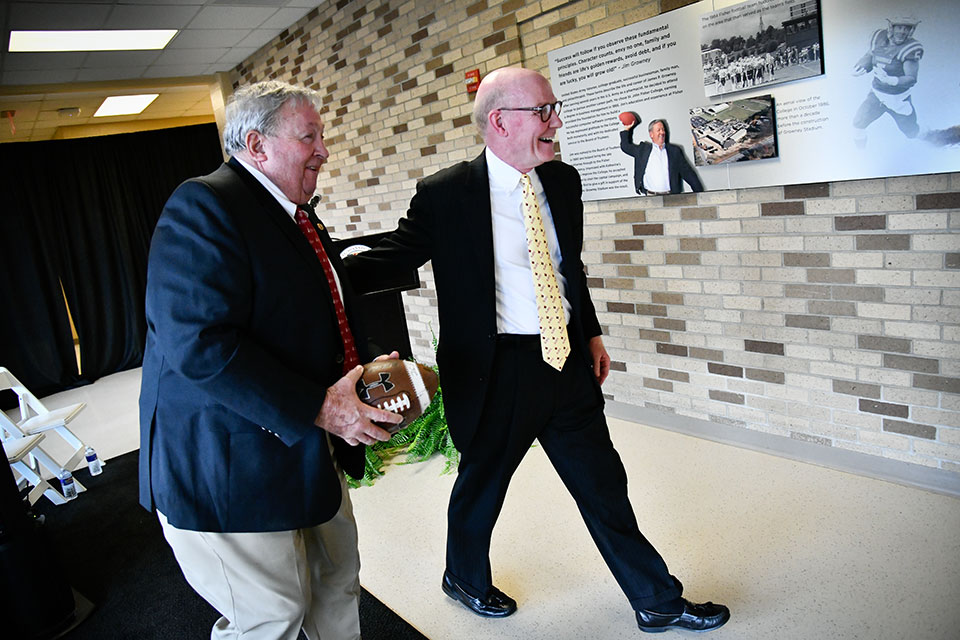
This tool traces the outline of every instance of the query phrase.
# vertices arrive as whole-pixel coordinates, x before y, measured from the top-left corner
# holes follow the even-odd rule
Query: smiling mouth
[[[543,143],[549,144],[553,144],[553,138],[541,137],[537,139]]]

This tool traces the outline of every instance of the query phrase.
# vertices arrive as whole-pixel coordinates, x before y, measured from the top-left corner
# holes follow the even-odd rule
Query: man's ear
[[[246,133],[245,140],[246,149],[252,159],[256,161],[262,161],[267,158],[263,143],[265,138],[258,130],[250,130]]]
[[[501,137],[506,137],[508,133],[502,121],[502,113],[498,108],[493,110],[488,113],[488,125],[487,127],[488,131],[492,132]]]

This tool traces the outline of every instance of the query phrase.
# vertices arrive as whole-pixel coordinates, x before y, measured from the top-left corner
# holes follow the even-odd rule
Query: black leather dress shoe
[[[709,602],[698,604],[682,599],[683,605],[683,611],[679,613],[658,613],[652,610],[646,609],[636,610],[636,616],[640,630],[649,633],[658,633],[674,628],[697,632],[705,632],[719,628],[729,620],[730,616],[729,610],[726,606]]]
[[[459,602],[478,615],[486,617],[507,617],[516,611],[517,605],[514,600],[493,586],[485,598],[474,597],[464,590],[448,573],[444,572],[442,583],[442,589],[450,597]]]

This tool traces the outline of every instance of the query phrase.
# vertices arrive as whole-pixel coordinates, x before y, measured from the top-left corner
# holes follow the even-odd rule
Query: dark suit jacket
[[[667,144],[668,169],[670,185],[670,193],[679,193],[683,192],[682,180],[689,184],[693,192],[702,192],[704,188],[696,172],[689,163],[680,146],[673,144]],[[620,131],[622,151],[635,158],[635,169],[634,178],[636,191],[645,195],[647,192],[643,184],[643,179],[647,163],[653,146],[652,142],[643,142],[639,144],[634,144],[631,139],[633,128]]]
[[[346,259],[347,268],[358,289],[372,289],[379,271],[386,268],[414,269],[432,259],[440,323],[437,356],[445,409],[451,434],[457,448],[463,452],[473,439],[484,403],[494,356],[497,330],[492,221],[486,158],[482,153],[473,162],[457,164],[419,182],[406,217],[400,220],[398,229],[371,250]],[[571,347],[580,351],[585,361],[592,363],[587,340],[602,333],[590,298],[580,254],[583,240],[583,212],[580,177],[575,169],[556,160],[537,167],[536,172],[543,185],[556,228],[562,259],[560,268],[567,281],[566,295],[572,307],[570,331]],[[599,386],[595,383],[599,403],[603,404]]]
[[[177,528],[221,532],[288,530],[320,524],[336,514],[341,500],[340,484],[330,456],[325,432],[313,424],[328,387],[342,376],[343,349],[327,281],[315,253],[294,222],[267,191],[234,159],[210,175],[183,182],[166,203],[151,242],[146,291],[147,335],[140,400],[140,502],[145,508],[161,510]],[[355,476],[363,473],[363,450],[334,437],[338,461]],[[343,269],[325,231],[319,231],[335,269]],[[348,312],[352,291],[343,291]]]

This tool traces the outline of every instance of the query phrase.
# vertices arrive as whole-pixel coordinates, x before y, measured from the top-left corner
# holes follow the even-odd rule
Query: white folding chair
[[[34,467],[27,463],[27,458],[31,455],[41,459],[47,456],[39,447],[39,443],[46,437],[43,433],[29,436],[10,438],[2,443],[8,462],[15,471],[29,482],[33,487],[28,495],[29,502],[32,506],[39,500],[40,496],[45,495],[55,504],[63,504],[67,501],[62,494],[58,491],[41,476]],[[51,460],[49,464],[55,464]]]
[[[31,443],[30,447],[20,456],[23,466],[30,470],[32,476],[26,473],[19,467],[14,467],[33,484],[37,484],[31,477],[42,478],[46,476],[55,480],[59,478],[65,468],[41,446],[40,442],[47,436],[43,433],[35,434],[25,434],[4,411],[0,411],[0,439],[8,453],[12,450],[8,447],[15,447]],[[80,481],[74,478],[74,483],[78,493],[87,491]],[[51,497],[52,501],[56,504],[63,503]]]
[[[66,461],[58,461],[59,468],[74,471],[81,461],[85,460],[86,445],[66,426],[87,406],[82,402],[49,411],[35,395],[31,392],[6,368],[0,366],[0,390],[10,389],[18,396],[20,417],[15,423],[14,435],[27,436],[42,433],[55,433],[69,445],[70,453]]]

